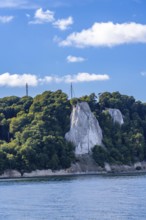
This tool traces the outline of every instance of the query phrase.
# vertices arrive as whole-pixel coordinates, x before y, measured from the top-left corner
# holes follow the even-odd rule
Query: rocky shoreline
[[[145,173],[146,175],[146,161],[140,162],[138,162],[132,165],[110,165],[107,163],[106,162],[104,168],[98,166],[94,164],[93,163],[92,165],[90,160],[90,164],[86,164],[82,162],[78,162],[74,164],[69,168],[67,169],[63,169],[54,171],[50,169],[46,170],[37,170],[30,172],[25,172],[22,174],[16,170],[6,170],[1,176],[0,174],[0,179],[21,178],[30,178],[43,177],[62,176],[66,176],[85,175],[111,175],[109,174],[113,175],[113,174],[117,175],[140,174]]]

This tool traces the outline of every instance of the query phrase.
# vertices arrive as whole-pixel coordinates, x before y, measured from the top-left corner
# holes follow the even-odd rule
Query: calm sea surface
[[[146,220],[146,175],[130,176],[96,176],[61,177],[49,178],[44,179],[0,180],[0,220]]]

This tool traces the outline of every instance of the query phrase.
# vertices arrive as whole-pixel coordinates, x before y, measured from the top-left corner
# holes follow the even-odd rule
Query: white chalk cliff
[[[120,125],[122,125],[124,123],[123,116],[120,110],[118,109],[108,109],[108,111],[112,118],[114,123],[116,122],[117,123]]]
[[[97,145],[102,145],[102,140],[103,136],[102,135],[102,131],[97,120],[94,115],[91,111],[89,105],[85,102],[81,102],[83,103],[79,103],[75,106],[73,106],[73,109],[71,115],[71,125],[70,130],[65,136],[66,140],[70,141],[71,142],[75,145],[75,154],[77,155],[81,155],[89,153],[94,146]]]

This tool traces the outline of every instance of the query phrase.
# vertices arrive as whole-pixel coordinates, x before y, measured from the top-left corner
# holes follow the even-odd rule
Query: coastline
[[[60,176],[70,176],[89,175],[131,175],[146,174],[146,162],[144,161],[142,162],[138,162],[130,166],[126,165],[110,165],[106,163],[104,168],[102,168],[98,166],[96,166],[96,169],[89,167],[87,167],[91,169],[81,169],[81,167],[79,167],[79,164],[75,164],[71,166],[71,167],[67,169],[55,170],[55,171],[50,169],[46,170],[37,170],[30,172],[24,172],[23,175],[19,172],[16,170],[7,170],[2,174],[0,175],[0,179],[14,179],[19,178],[17,179],[32,178],[40,178]]]

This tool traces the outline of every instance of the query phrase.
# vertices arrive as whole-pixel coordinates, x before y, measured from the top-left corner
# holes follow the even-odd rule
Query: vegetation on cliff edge
[[[21,98],[13,96],[0,99],[0,173],[7,169],[16,169],[22,173],[26,171],[31,171],[37,169],[55,169],[67,168],[75,159],[74,150],[74,146],[66,141],[64,137],[70,126],[71,105],[79,101],[86,101],[88,102],[93,113],[94,113],[98,120],[103,132],[103,142],[105,147],[95,146],[93,149],[93,157],[100,166],[103,166],[105,162],[121,164],[131,164],[137,161],[145,160],[146,156],[146,104],[136,100],[130,96],[122,95],[118,92],[110,93],[106,92],[102,94],[101,93],[98,102],[96,95],[92,93],[91,95],[82,97],[78,99],[69,100],[66,94],[59,90],[55,92],[47,91],[42,94],[35,97],[23,97]],[[113,123],[112,118],[106,110],[108,108],[116,108],[120,110],[124,117],[124,123],[121,127],[118,123]]]

